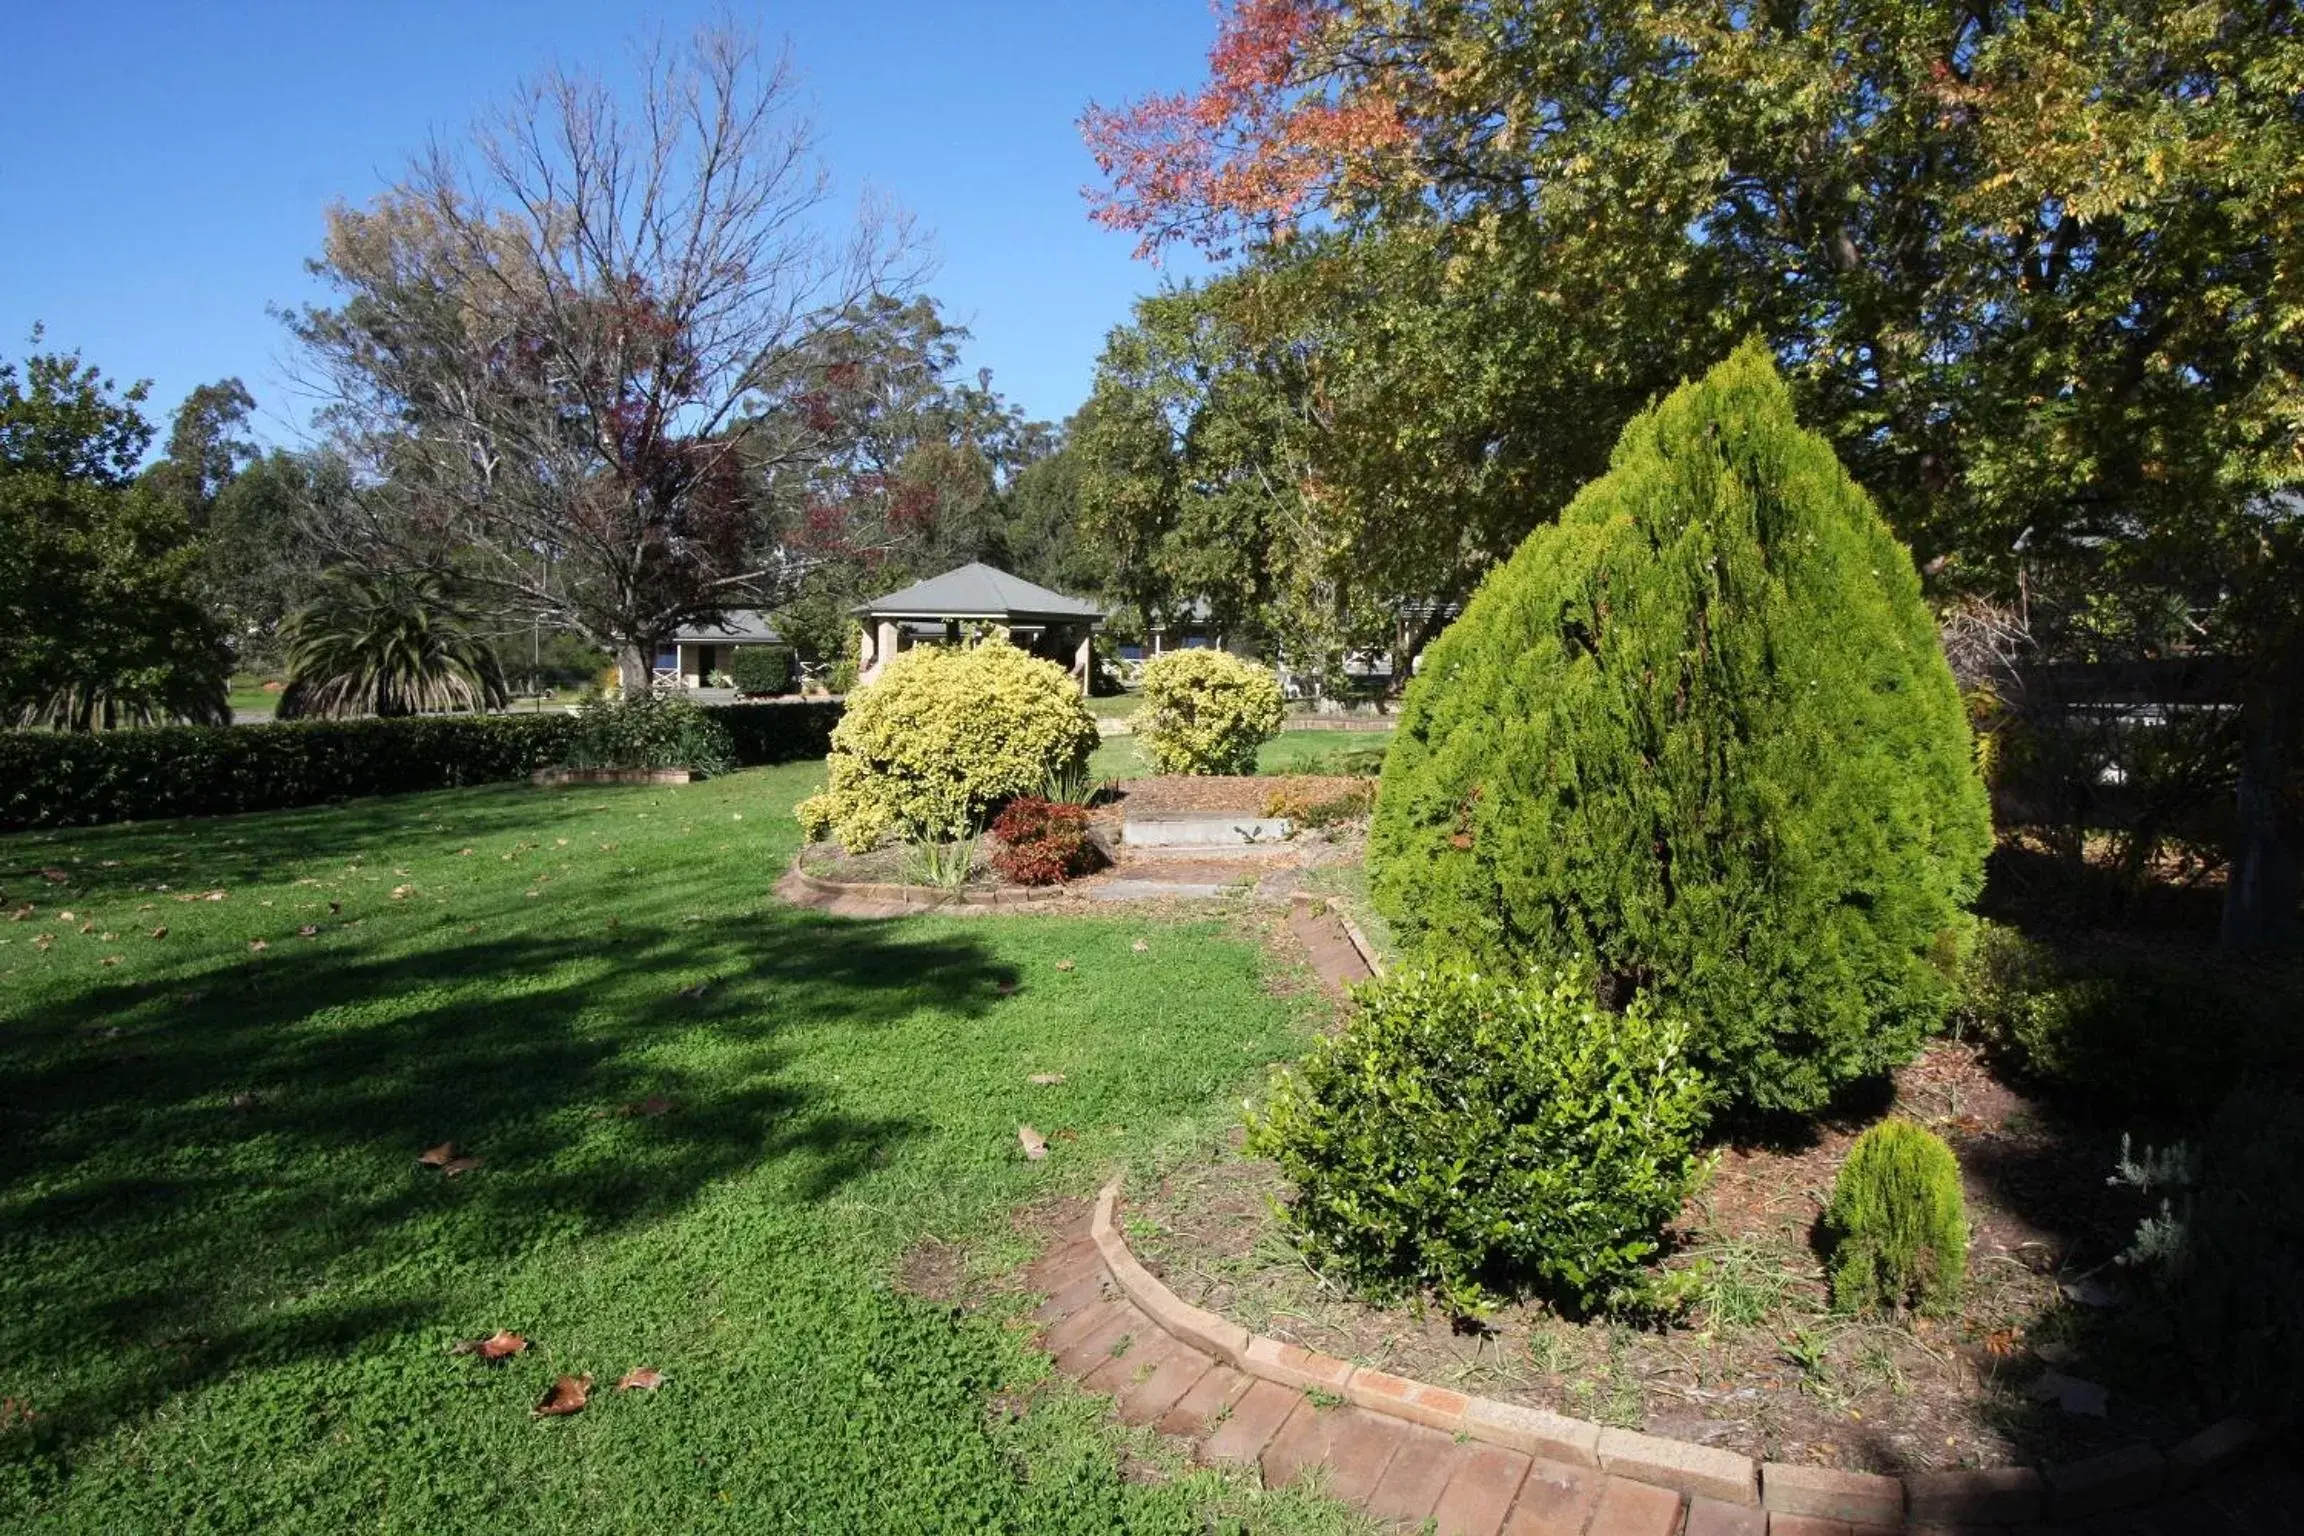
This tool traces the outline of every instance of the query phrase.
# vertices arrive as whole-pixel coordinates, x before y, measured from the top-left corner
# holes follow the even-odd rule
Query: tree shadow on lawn
[[[925,1002],[970,1016],[992,1005],[1007,974],[970,936],[907,937],[908,925],[863,925],[770,910],[694,923],[626,924],[605,951],[597,933],[464,941],[381,958],[352,948],[300,948],[260,966],[222,960],[194,995],[126,985],[94,987],[0,1031],[0,1321],[1,1392],[39,1384],[40,1440],[50,1446],[105,1432],[177,1393],[252,1366],[349,1355],[384,1337],[442,1323],[428,1300],[543,1243],[591,1242],[678,1213],[717,1180],[773,1167],[781,1204],[820,1202],[927,1131],[919,1122],[843,1112],[791,1068],[816,1027],[866,1030]],[[448,1139],[484,1162],[456,1179],[416,1164],[417,1152]],[[720,978],[700,997],[683,991],[701,966]]]
[[[606,813],[630,817],[639,809],[667,824],[724,808],[707,787],[592,787],[578,791],[496,785],[272,811],[0,834],[0,884],[12,902],[106,899],[167,882],[183,888],[242,885],[275,878],[283,864],[421,858],[438,849],[409,850],[412,840],[453,846],[512,837],[530,843],[579,830]],[[60,869],[71,878],[62,884],[45,881],[45,869]]]

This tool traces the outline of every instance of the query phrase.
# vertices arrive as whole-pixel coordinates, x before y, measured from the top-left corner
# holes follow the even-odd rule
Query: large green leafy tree
[[[221,723],[229,718],[226,683],[231,661],[218,627],[198,601],[200,546],[181,510],[137,481],[137,465],[153,434],[141,411],[144,385],[122,391],[73,354],[35,353],[19,363],[0,361],[0,717],[11,723],[83,730],[175,720]]]
[[[1960,912],[1979,887],[1991,829],[1964,713],[1909,557],[1821,438],[1799,429],[1789,392],[1755,345],[1633,421],[1608,471],[1495,572],[1427,656],[1387,760],[1370,841],[1377,898],[1405,934],[1489,966],[1527,961],[1595,967],[1605,993],[1651,992],[1695,1021],[1703,1060],[1737,1100],[1765,1108],[1813,1110],[1844,1083],[1905,1060],[1943,1015]]]
[[[1722,6],[1711,0],[1484,0],[1440,7],[1401,0],[1240,0],[1228,9],[1204,89],[1088,117],[1112,189],[1100,214],[1155,245],[1180,238],[1235,249],[1315,295],[1322,261],[1381,280],[1408,338],[1470,337],[1460,352],[1356,342],[1339,399],[1392,408],[1338,411],[1335,456],[1364,511],[1432,484],[1431,468],[1476,461],[1498,498],[1405,495],[1388,544],[1415,552],[1437,585],[1453,528],[1480,528],[1484,505],[1502,514],[1466,554],[1489,559],[1515,516],[1534,527],[1565,501],[1560,412],[1617,412],[1756,332],[1769,342],[1805,413],[1942,584],[1988,596],[2055,595],[2050,636],[2091,652],[2103,611],[2162,616],[2124,642],[2146,655],[2206,640],[2247,657],[2253,794],[2244,791],[2238,940],[2293,930],[2304,821],[2299,536],[2277,493],[2304,477],[2304,226],[2304,36],[2294,5],[2243,0],[1852,0],[1848,4]],[[1324,316],[1287,304],[1270,311],[1283,330],[1313,335]]]

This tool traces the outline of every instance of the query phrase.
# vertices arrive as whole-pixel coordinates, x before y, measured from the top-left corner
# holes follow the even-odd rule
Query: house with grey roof
[[[1091,601],[1058,593],[981,562],[972,562],[853,608],[865,631],[858,681],[869,683],[896,654],[918,643],[971,644],[987,638],[1000,638],[1032,654],[1067,665],[1085,693],[1089,689],[1092,635],[1107,615]]]
[[[778,646],[784,643],[765,613],[755,610],[730,610],[715,621],[701,621],[682,628],[666,641],[654,661],[653,678],[655,685],[693,688],[710,687],[712,676],[729,672],[735,652],[746,646]]]

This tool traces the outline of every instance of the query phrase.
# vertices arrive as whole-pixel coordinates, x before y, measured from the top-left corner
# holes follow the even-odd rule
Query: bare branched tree
[[[363,469],[362,487],[325,530],[342,556],[370,566],[446,569],[507,618],[564,626],[614,651],[626,687],[646,685],[654,649],[675,629],[735,606],[776,606],[810,560],[786,535],[768,485],[830,450],[839,419],[809,387],[810,345],[865,301],[915,283],[919,253],[905,219],[868,205],[839,212],[786,57],[765,58],[748,34],[704,31],[682,48],[651,47],[629,97],[590,76],[554,71],[523,87],[458,144],[437,142],[367,209],[333,208],[317,273],[337,290],[338,303],[291,315],[328,428]]]

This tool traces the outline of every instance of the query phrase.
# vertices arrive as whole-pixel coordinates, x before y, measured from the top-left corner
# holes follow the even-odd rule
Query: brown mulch
[[[1972,1232],[1969,1287],[1958,1318],[1857,1319],[1832,1312],[1813,1232],[1849,1144],[1874,1113],[1824,1125],[1799,1144],[1721,1147],[1715,1173],[1676,1223],[1670,1268],[1702,1267],[1710,1277],[1681,1321],[1650,1327],[1568,1319],[1537,1303],[1517,1304],[1473,1323],[1424,1307],[1367,1305],[1315,1273],[1288,1243],[1278,1213],[1291,1194],[1275,1167],[1230,1150],[1129,1195],[1127,1225],[1136,1254],[1180,1294],[1253,1330],[1422,1380],[1770,1459],[1885,1472],[2069,1460],[2141,1439],[2171,1444],[2203,1417],[2169,1396],[2123,1387],[2152,1373],[2103,1349],[2097,1315],[2071,1298],[2066,1285],[2096,1299],[2138,1211],[2104,1180],[2117,1144],[2065,1130],[1991,1077],[1974,1049],[1942,1041],[1896,1077],[1893,1107],[1942,1133],[1962,1158]],[[2090,1385],[2110,1388],[2103,1417],[2034,1396],[2062,1376],[2083,1384],[2069,1400],[2087,1408]]]
[[[1369,781],[1361,777],[1310,775],[1232,776],[1189,776],[1177,775],[1121,781],[1098,809],[1099,818],[1114,819],[1195,812],[1210,812],[1262,816],[1277,798],[1299,802],[1319,801],[1365,790]]]

